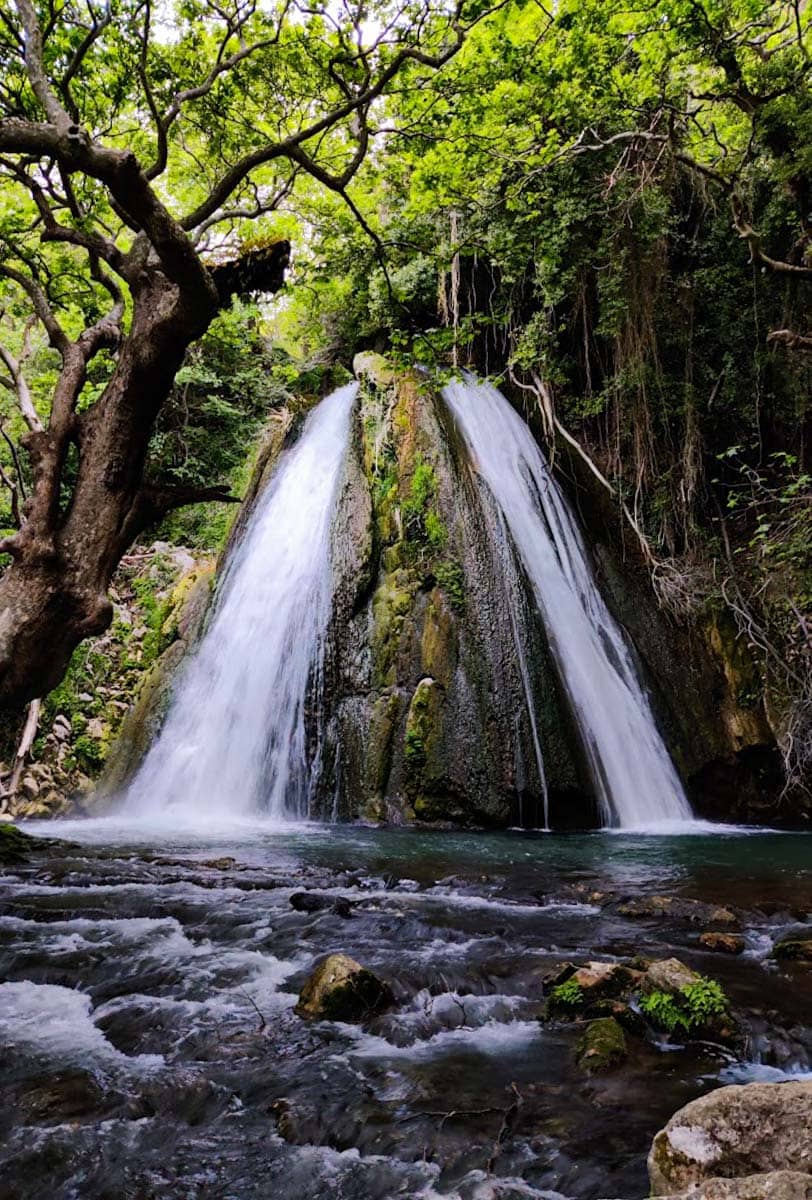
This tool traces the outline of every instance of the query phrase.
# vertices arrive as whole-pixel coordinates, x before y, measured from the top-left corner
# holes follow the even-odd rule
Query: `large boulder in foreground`
[[[812,1172],[812,1080],[779,1083],[758,1083],[722,1087],[690,1103],[675,1113],[654,1139],[648,1161],[651,1190],[654,1196],[673,1196],[711,1179],[745,1177],[767,1172]],[[738,1192],[743,1198],[750,1193]]]
[[[299,1016],[320,1019],[343,1021],[358,1021],[374,1015],[390,1005],[394,998],[388,985],[352,958],[342,953],[329,954],[317,965],[302,989],[295,1011]]]
[[[812,1200],[812,1175],[791,1171],[777,1171],[732,1179],[716,1178],[705,1180],[688,1191],[661,1200]]]

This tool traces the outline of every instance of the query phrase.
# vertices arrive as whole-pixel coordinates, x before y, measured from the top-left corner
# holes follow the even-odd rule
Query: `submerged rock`
[[[342,1021],[356,1021],[374,1015],[393,1003],[394,997],[388,985],[349,956],[340,953],[329,955],[318,964],[303,987],[295,1011],[299,1016]]]
[[[624,1061],[627,1055],[627,1046],[624,1032],[617,1020],[612,1017],[604,1017],[590,1022],[577,1046],[577,1058],[579,1065],[591,1072],[597,1072],[611,1069]]]
[[[722,1087],[690,1103],[675,1113],[654,1139],[648,1161],[652,1195],[665,1196],[684,1191],[711,1178],[748,1176],[770,1171],[811,1172],[812,1165],[812,1081],[792,1081],[783,1083],[758,1083]]]

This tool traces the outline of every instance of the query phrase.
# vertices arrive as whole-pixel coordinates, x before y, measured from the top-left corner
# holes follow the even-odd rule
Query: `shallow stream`
[[[681,1104],[722,1083],[808,1071],[812,1057],[812,974],[806,966],[769,959],[775,938],[812,917],[812,839],[807,835],[729,832],[681,836],[437,833],[352,827],[233,825],[200,833],[156,824],[77,821],[27,827],[43,837],[69,839],[69,846],[43,842],[42,851],[0,875],[0,1195],[3,1200],[149,1200],[162,1196],[180,1200],[387,1200],[391,1197],[519,1200],[556,1193],[576,1199],[647,1196],[646,1154],[654,1133]],[[713,1046],[642,1040],[621,1071],[589,1077],[575,1062],[576,1027],[542,1021],[545,976],[558,962],[634,955],[677,956],[722,983],[747,1026],[747,1045],[736,1054]],[[398,1005],[369,1024],[306,1023],[292,1012],[299,989],[317,956],[336,949],[350,954],[391,983]],[[707,924],[680,912],[634,917],[617,912],[627,900],[656,894],[730,907],[747,944],[739,957],[705,951],[697,940]],[[298,891],[351,903],[302,913],[289,902]]]

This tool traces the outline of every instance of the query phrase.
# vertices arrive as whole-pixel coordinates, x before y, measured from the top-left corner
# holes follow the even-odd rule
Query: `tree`
[[[413,88],[456,55],[469,29],[489,10],[481,0],[364,3],[282,0],[274,12],[252,0],[180,0],[170,28],[153,0],[65,0],[17,0],[13,9],[0,0],[0,287],[16,323],[16,345],[3,344],[0,381],[15,398],[27,429],[16,451],[16,479],[4,472],[18,528],[0,542],[10,561],[0,579],[0,706],[16,707],[56,686],[78,642],[107,628],[112,611],[106,590],[122,555],[137,535],[173,508],[199,499],[230,499],[218,485],[193,490],[148,477],[150,434],[187,349],[235,295],[276,291],[282,284],[290,247],[270,221],[304,177],[338,195],[358,213],[347,190],[369,151],[374,106],[405,76]],[[47,403],[36,405],[26,375],[35,326],[43,330],[56,363],[55,385]],[[239,240],[246,221],[258,230],[252,241]]]

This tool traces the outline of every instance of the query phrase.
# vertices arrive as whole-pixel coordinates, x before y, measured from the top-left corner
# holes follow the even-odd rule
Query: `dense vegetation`
[[[812,116],[809,92],[809,12],[799,0],[563,0],[552,9],[536,0],[455,5],[227,7],[191,0],[178,7],[171,36],[147,5],[120,0],[105,9],[55,8],[22,0],[0,25],[0,111],[2,351],[2,525],[18,571],[40,520],[57,540],[76,512],[87,456],[113,443],[87,431],[113,408],[119,436],[139,443],[122,468],[133,536],[189,500],[239,489],[247,449],[269,409],[298,387],[317,393],[323,369],[365,347],[387,348],[443,371],[466,362],[503,377],[551,440],[586,456],[652,571],[660,600],[678,620],[692,620],[709,605],[726,605],[758,656],[790,774],[800,781],[812,756],[808,613],[812,606],[809,436]],[[137,327],[139,286],[133,267],[145,247],[181,293],[199,269],[204,290],[219,276],[221,297],[177,335],[190,349],[143,421],[120,425],[127,395],[113,386]],[[163,532],[204,549],[221,541],[225,520],[208,505],[172,515]],[[268,289],[267,252],[283,238],[293,242],[287,297],[270,309],[230,298]],[[151,198],[148,212],[104,173],[103,146],[136,155]],[[55,402],[65,378],[66,348],[93,342],[65,431]],[[22,125],[61,129],[66,121],[93,132],[81,162],[71,140],[39,143]],[[50,476],[37,441],[43,426],[62,437]],[[120,536],[103,549],[110,573],[126,548]],[[74,642],[110,614],[77,617]],[[76,572],[76,537],[63,553],[63,572]],[[172,223],[168,249],[158,227]]]

